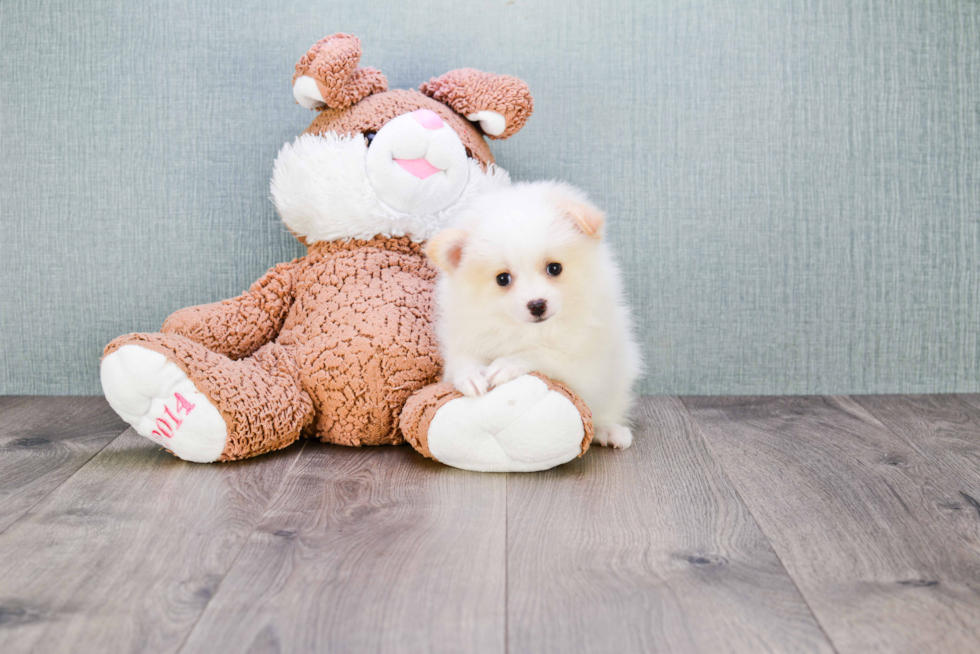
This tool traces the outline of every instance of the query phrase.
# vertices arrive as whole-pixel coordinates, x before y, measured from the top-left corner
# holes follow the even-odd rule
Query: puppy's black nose
[[[530,313],[536,317],[541,317],[547,311],[547,300],[538,299],[528,302],[527,306]]]

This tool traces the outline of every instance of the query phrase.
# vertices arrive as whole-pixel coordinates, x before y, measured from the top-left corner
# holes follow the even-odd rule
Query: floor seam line
[[[928,453],[921,451],[913,441],[899,433],[890,423],[885,421],[871,406],[864,402],[860,401],[859,397],[866,397],[869,395],[848,395],[840,397],[846,397],[863,409],[877,421],[881,428],[899,442],[911,448],[926,460],[926,464],[936,469],[939,474],[943,472],[943,464]],[[902,401],[907,401],[909,397],[921,396],[943,396],[951,398],[962,407],[972,411],[976,408],[960,398],[962,394],[952,393],[938,393],[934,394],[900,394],[892,396],[898,398]],[[955,618],[966,630],[970,630],[970,625],[965,625],[959,616],[955,614]],[[886,484],[898,501],[904,505],[904,503],[891,486]],[[924,525],[917,519],[916,523],[928,530],[928,525]],[[958,492],[968,498],[962,491]]]
[[[762,525],[756,517],[749,503],[745,501],[739,489],[726,470],[722,460],[711,447],[709,440],[704,434],[698,421],[682,397],[676,397],[690,420],[698,435],[708,452],[718,465],[724,478],[731,487],[739,501],[745,508],[753,522],[766,540],[771,550],[790,581],[793,585],[826,640],[833,651],[839,654],[840,650],[827,631],[824,625],[780,555],[772,539],[766,532]]]
[[[942,472],[943,463],[927,452],[920,450],[917,443],[903,435],[892,427],[891,420],[887,421],[870,405],[858,398],[869,397],[865,395],[849,395],[842,397],[847,397],[874,418],[880,426],[899,442],[910,448],[925,459],[932,467],[936,468],[938,472]],[[891,396],[890,397],[900,398],[900,401],[906,401],[913,396],[926,397],[931,396],[948,397],[963,408],[974,413],[976,408],[959,398],[957,393],[941,394],[906,394]]]
[[[280,496],[290,474],[299,461],[309,441],[308,439],[303,442],[292,463],[283,475],[280,485],[273,494],[253,527],[244,538],[233,559],[212,593],[189,628],[175,651],[176,654],[180,654],[186,646],[188,639],[196,628],[211,602],[218,594],[227,577],[234,568],[251,537],[262,523],[270,508]]]
[[[0,539],[9,530],[27,517],[31,512],[35,508],[46,500],[85,467],[106,448],[132,429],[128,426],[110,439],[97,450],[90,455],[80,466],[37,501],[29,507],[16,519],[0,531]]]

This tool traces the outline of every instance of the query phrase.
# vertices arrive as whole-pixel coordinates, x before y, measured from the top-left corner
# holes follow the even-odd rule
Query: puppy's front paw
[[[489,385],[485,373],[485,369],[477,368],[469,368],[462,371],[455,376],[453,380],[453,384],[458,391],[464,395],[470,397],[480,396],[486,394],[489,389]]]
[[[597,428],[595,434],[594,441],[600,445],[606,447],[612,447],[618,449],[628,449],[632,443],[632,435],[631,431],[628,427],[617,424]]]
[[[493,361],[487,369],[486,374],[486,378],[490,387],[496,387],[513,380],[529,372],[528,367],[521,362],[512,358],[502,357]]]

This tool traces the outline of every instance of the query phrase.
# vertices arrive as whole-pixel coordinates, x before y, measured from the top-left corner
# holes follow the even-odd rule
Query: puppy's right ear
[[[445,273],[452,273],[457,269],[461,261],[464,246],[468,238],[468,234],[464,231],[457,229],[448,229],[437,234],[429,240],[425,248],[425,253],[434,264]]]

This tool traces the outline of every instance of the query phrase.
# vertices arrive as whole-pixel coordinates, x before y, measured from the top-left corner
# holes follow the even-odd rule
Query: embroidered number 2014
[[[152,433],[162,438],[172,438],[174,433],[181,425],[183,421],[180,417],[181,411],[186,416],[196,407],[187,400],[179,393],[175,393],[176,407],[174,412],[171,411],[170,407],[165,405],[164,410],[166,414],[173,422],[173,426],[163,417],[157,419],[156,422],[157,429],[152,431]]]

